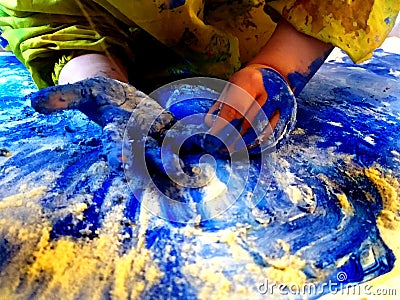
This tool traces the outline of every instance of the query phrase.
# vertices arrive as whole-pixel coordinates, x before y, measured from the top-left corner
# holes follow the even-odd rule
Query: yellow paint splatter
[[[340,194],[336,194],[336,196],[339,202],[339,204],[343,212],[347,215],[354,215],[354,209],[353,207],[349,201],[346,195],[347,194],[341,193]]]
[[[37,198],[44,195],[47,189],[46,187],[37,187],[30,190],[29,191],[27,187],[28,186],[24,185],[20,187],[20,193],[6,197],[1,200],[0,201],[0,210],[13,207],[17,207],[27,205],[32,201],[32,198]]]
[[[285,242],[279,239],[278,242],[286,254],[280,258],[276,259],[266,259],[271,266],[267,268],[266,273],[268,279],[278,284],[301,288],[306,283],[307,277],[303,271],[304,267],[306,266],[306,262],[298,256],[290,254],[290,245]]]
[[[213,268],[208,268],[202,267],[207,265],[207,262],[200,259],[194,264],[190,264],[183,267],[183,272],[190,276],[196,279],[198,285],[202,287],[198,294],[198,299],[210,299],[211,297],[214,299],[226,299],[229,295],[232,288],[232,284],[225,276],[219,269],[219,271]]]
[[[386,228],[394,229],[399,220],[398,215],[400,211],[400,205],[399,194],[400,190],[399,185],[399,181],[389,173],[385,174],[383,170],[380,170],[376,168],[367,168],[364,172],[367,177],[375,186],[377,188],[382,199],[383,208],[381,212],[378,217],[378,224]]]
[[[34,294],[36,299],[103,299],[105,291],[109,290],[109,295],[115,299],[139,299],[143,291],[158,283],[163,274],[159,269],[157,263],[153,261],[152,254],[144,245],[144,240],[149,218],[145,210],[141,213],[139,218],[143,223],[131,226],[140,226],[137,246],[121,254],[123,236],[119,234],[123,217],[123,205],[113,207],[105,217],[103,226],[96,232],[98,236],[94,238],[76,238],[65,236],[55,239],[50,238],[52,227],[51,216],[43,214],[39,196],[45,192],[45,187],[29,191],[24,187],[20,194],[8,197],[2,201],[2,210],[0,210],[0,232],[7,241],[9,248],[13,249],[13,255],[4,263],[0,277],[0,295],[6,299],[14,299],[17,295],[22,299],[30,298]],[[80,215],[88,206],[84,203],[75,203],[68,207],[69,213]],[[22,205],[15,205],[15,201],[22,201]],[[29,208],[24,204],[30,203]]]
[[[389,272],[374,279],[358,286],[356,290],[361,291],[357,298],[375,300],[380,299],[384,300],[389,298],[394,300],[400,293],[398,286],[398,278],[400,278],[400,241],[397,237],[400,231],[400,219],[397,214],[400,210],[400,201],[399,197],[400,193],[399,182],[399,178],[396,178],[390,171],[384,170],[382,167],[374,166],[361,171],[357,169],[356,175],[364,174],[378,190],[383,203],[383,208],[377,219],[377,223],[380,234],[385,243],[393,252],[397,259],[393,269]],[[349,295],[341,296],[337,294],[324,296],[322,299],[327,300],[345,300],[349,298]],[[380,296],[376,295],[370,296],[377,290],[395,293],[391,296]],[[375,200],[371,193],[366,193],[367,200],[373,202]],[[364,291],[369,295],[364,295]]]
[[[238,224],[236,228],[232,231],[225,230],[218,232],[204,232],[199,229],[192,230],[186,229],[191,236],[195,235],[207,242],[213,243],[217,242],[225,244],[230,255],[226,255],[222,257],[217,257],[204,258],[198,255],[195,263],[185,265],[182,269],[183,274],[189,278],[193,286],[198,288],[199,299],[233,299],[254,298],[261,293],[256,289],[267,280],[273,284],[301,288],[305,283],[307,278],[303,270],[305,266],[306,262],[296,255],[290,255],[290,246],[285,242],[280,240],[277,242],[285,253],[283,257],[276,259],[264,258],[269,267],[266,267],[255,262],[253,257],[240,246],[240,240],[246,236],[246,228]],[[235,273],[231,280],[224,273],[234,271]]]

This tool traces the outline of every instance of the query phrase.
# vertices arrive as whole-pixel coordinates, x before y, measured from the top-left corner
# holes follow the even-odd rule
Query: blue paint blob
[[[1,36],[0,37],[0,47],[4,48],[8,45],[8,41]],[[0,33],[1,35],[1,31],[0,29]]]
[[[184,0],[170,0],[169,7],[169,9],[174,9],[179,7],[185,4],[186,1]]]
[[[183,252],[180,248],[181,243],[188,238],[175,232],[175,230],[162,227],[148,231],[146,242],[148,248],[153,249],[153,259],[165,260],[165,252],[168,246],[170,247],[169,256],[172,259],[167,259],[160,267],[160,271],[164,274],[160,281],[159,285],[155,285],[144,292],[141,296],[141,298],[148,299],[194,299],[197,297],[197,293],[195,289],[182,273],[183,262],[184,260],[182,256]]]

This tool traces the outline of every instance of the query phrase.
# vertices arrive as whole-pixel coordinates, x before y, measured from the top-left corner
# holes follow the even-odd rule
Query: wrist
[[[98,76],[109,77],[124,82],[128,82],[128,78],[127,71],[122,64],[117,58],[113,57],[109,57],[103,54],[97,53],[92,53],[88,54],[84,54],[73,58],[67,62],[60,72],[58,80],[58,84],[63,84],[74,83],[86,79]]]
[[[273,71],[278,75],[290,86],[289,82],[286,76],[283,75],[281,71],[277,70],[277,68],[269,64],[253,63],[250,62],[250,63],[246,65],[243,69],[252,69],[257,70],[257,72],[258,74],[261,69],[269,69]]]
[[[290,24],[286,21],[282,19],[279,23],[275,31],[267,43],[258,54],[255,58],[250,61],[248,65],[262,65],[267,66],[273,69],[283,76],[290,86],[293,91],[298,94],[322,64],[327,56],[333,48],[333,46],[312,37],[304,34],[298,31]],[[297,81],[300,79],[301,83]]]

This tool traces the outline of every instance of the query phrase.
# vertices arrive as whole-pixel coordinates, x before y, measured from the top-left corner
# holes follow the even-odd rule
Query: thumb
[[[32,107],[38,112],[45,114],[49,114],[53,112],[62,110],[67,109],[79,108],[82,103],[82,88],[80,84],[76,83],[75,84],[71,84],[56,86],[49,87],[38,91],[28,96],[31,102]]]
[[[85,110],[110,104],[123,107],[128,98],[134,100],[129,102],[129,108],[134,109],[143,97],[137,96],[140,94],[133,86],[108,77],[94,77],[79,81],[75,83],[48,87],[30,95],[31,105],[38,112],[46,114],[65,109],[74,109]]]

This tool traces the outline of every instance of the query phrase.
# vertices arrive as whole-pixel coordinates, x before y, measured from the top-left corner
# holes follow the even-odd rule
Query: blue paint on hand
[[[268,99],[262,108],[262,113],[260,112],[254,123],[262,121],[261,122],[269,125],[261,127],[261,132],[269,129],[270,127],[269,121],[275,112],[279,110],[280,117],[278,122],[273,130],[273,134],[272,138],[264,138],[267,140],[261,142],[259,148],[252,149],[248,152],[252,154],[256,154],[262,151],[272,152],[286,139],[294,127],[296,120],[297,104],[296,99],[290,89],[283,77],[276,71],[272,69],[265,68],[261,70],[264,86],[268,95]],[[258,129],[256,124],[253,128]],[[257,135],[261,135],[259,131]]]
[[[308,71],[305,73],[295,72],[287,75],[289,83],[289,84],[295,96],[298,96],[310,80],[323,64],[326,59],[332,50],[331,50],[324,52],[323,56],[318,58],[314,60],[308,68]]]

